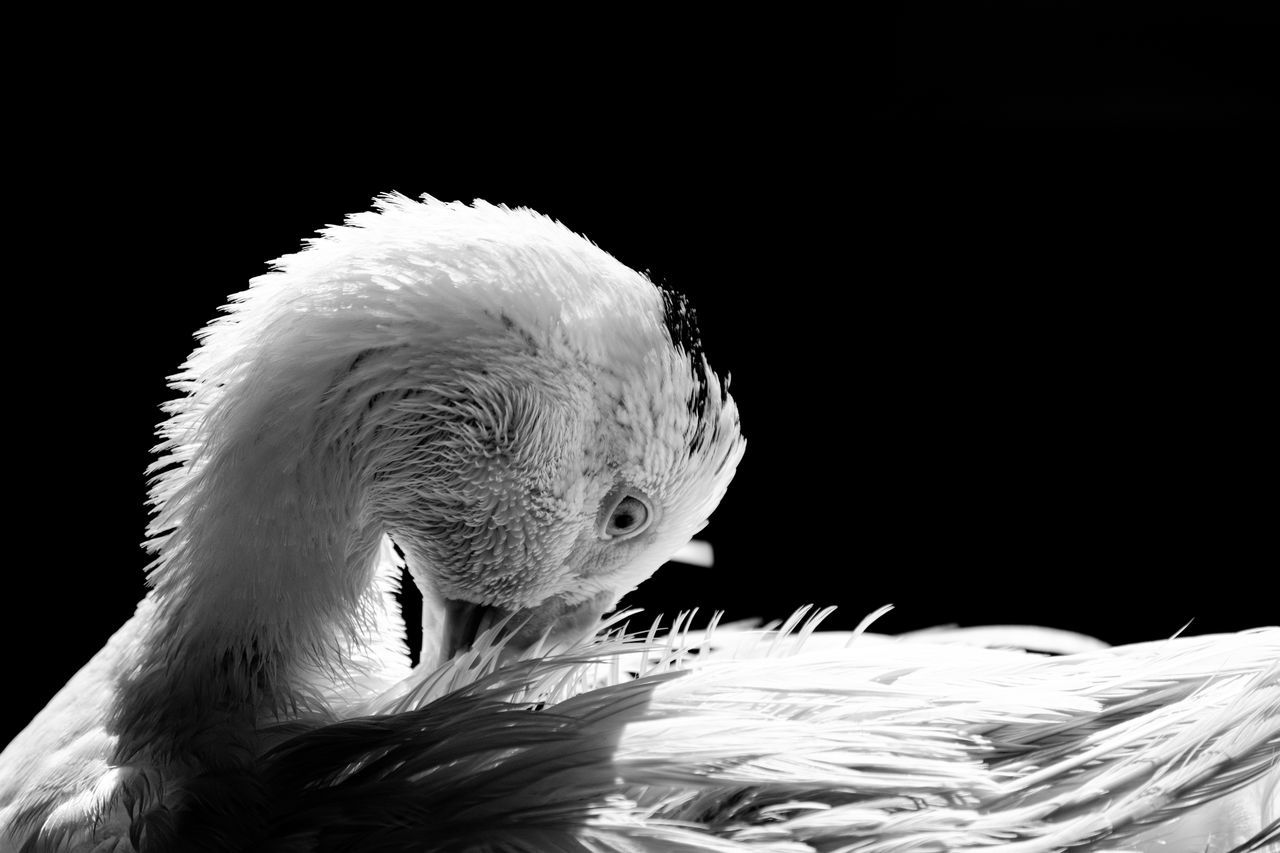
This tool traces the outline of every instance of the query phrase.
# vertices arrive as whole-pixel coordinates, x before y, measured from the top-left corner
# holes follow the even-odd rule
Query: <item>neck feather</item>
[[[327,716],[346,711],[357,698],[408,673],[402,628],[392,594],[398,573],[379,526],[367,515],[355,453],[324,404],[331,371],[313,370],[271,381],[245,376],[212,399],[193,396],[165,427],[169,468],[158,478],[152,496],[158,507],[150,546],[159,553],[150,575],[153,588],[148,598],[148,636],[133,696],[138,713],[152,714],[157,705],[174,714],[175,703],[187,709],[219,708],[236,718],[292,717],[308,711]]]

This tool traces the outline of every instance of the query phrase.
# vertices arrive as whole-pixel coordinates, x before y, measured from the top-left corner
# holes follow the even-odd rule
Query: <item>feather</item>
[[[740,658],[679,654],[700,639],[683,618],[664,639],[651,630],[624,636],[615,631],[565,655],[530,659],[497,669],[494,630],[468,660],[453,661],[424,681],[450,686],[438,695],[418,693],[418,706],[337,724],[287,740],[265,757],[273,816],[269,836],[282,850],[306,837],[307,849],[432,850],[951,850],[1050,851],[1090,842],[1122,845],[1140,833],[1177,825],[1187,813],[1276,773],[1280,744],[1280,629],[1191,638],[1057,657],[902,639],[839,651],[789,650],[773,641],[796,630],[799,617],[757,646],[763,656]],[[648,675],[624,676],[611,663],[626,656],[647,658]],[[383,710],[407,707],[397,696]]]

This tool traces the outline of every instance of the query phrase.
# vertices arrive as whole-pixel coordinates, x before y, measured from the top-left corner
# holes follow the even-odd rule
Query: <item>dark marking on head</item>
[[[695,416],[697,424],[689,442],[688,451],[691,456],[707,443],[708,385],[709,367],[706,360],[700,331],[695,311],[687,296],[671,289],[659,286],[663,301],[663,321],[671,344],[688,356],[694,387],[687,402],[688,410]],[[715,441],[719,428],[718,421],[710,424],[712,432],[711,441]],[[722,405],[727,397],[727,392],[722,385]]]
[[[384,349],[380,347],[374,347],[360,351],[351,362],[346,370],[346,374],[351,374],[368,358],[372,355]]]
[[[663,301],[664,312],[663,321],[672,344],[686,352],[695,363],[701,360],[703,347],[695,310],[686,295],[664,287],[659,287]]]
[[[539,343],[529,331],[515,322],[505,311],[499,311],[496,316],[505,331],[515,332],[529,349],[532,355],[539,351]],[[493,317],[493,312],[485,311],[488,316]]]

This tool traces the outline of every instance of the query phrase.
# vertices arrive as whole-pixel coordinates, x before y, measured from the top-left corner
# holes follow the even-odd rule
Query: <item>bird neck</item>
[[[169,528],[152,540],[160,555],[151,572],[152,589],[146,605],[147,638],[121,713],[146,727],[147,719],[194,717],[189,727],[167,726],[170,731],[257,725],[265,719],[332,716],[356,698],[408,672],[388,578],[377,580],[382,532],[365,510],[350,446],[318,436],[326,413],[295,394],[279,393],[268,399],[243,400],[218,432],[210,431],[162,486],[163,505],[156,520]]]

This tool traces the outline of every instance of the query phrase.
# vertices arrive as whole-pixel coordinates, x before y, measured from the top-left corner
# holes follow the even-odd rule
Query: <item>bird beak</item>
[[[509,614],[496,606],[476,604],[468,601],[445,599],[445,626],[443,642],[443,660],[450,660],[457,654],[471,649],[479,635],[498,624]]]
[[[570,645],[590,637],[600,622],[600,617],[614,606],[613,593],[604,592],[586,600],[570,605],[555,596],[534,607],[513,611],[497,606],[450,599],[444,600],[445,624],[442,660],[450,660],[457,654],[469,650],[484,632],[505,622],[506,641],[501,657],[506,661],[545,638],[552,645]]]

